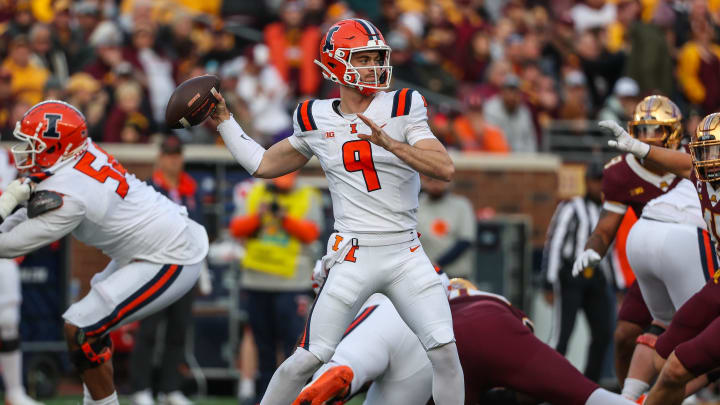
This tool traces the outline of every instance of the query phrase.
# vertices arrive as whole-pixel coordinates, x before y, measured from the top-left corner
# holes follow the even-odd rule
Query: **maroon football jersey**
[[[603,209],[623,215],[628,207],[632,208],[639,219],[643,207],[651,200],[665,193],[673,188],[680,182],[681,178],[671,173],[658,175],[644,168],[634,155],[630,153],[613,158],[606,164],[603,173],[602,189],[603,197]]]
[[[716,190],[711,183],[700,181],[697,177],[695,170],[691,170],[690,181],[695,184],[700,202],[701,207],[706,224],[716,246],[716,248],[720,239],[720,185],[718,185]]]

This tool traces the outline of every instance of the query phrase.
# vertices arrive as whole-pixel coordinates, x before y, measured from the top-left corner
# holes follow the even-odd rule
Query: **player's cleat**
[[[131,405],[155,405],[155,401],[154,401],[152,393],[150,389],[146,389],[139,391],[135,392],[131,397]]]
[[[158,394],[158,405],[193,405],[193,402],[189,399],[180,391],[173,391],[167,394],[162,393]]]
[[[5,398],[5,405],[43,405],[42,403],[35,400],[23,392],[23,393],[16,394],[11,396],[10,395]]]
[[[322,405],[329,401],[346,396],[349,391],[354,374],[350,367],[342,365],[331,368],[322,374],[320,378],[302,391],[292,405]]]

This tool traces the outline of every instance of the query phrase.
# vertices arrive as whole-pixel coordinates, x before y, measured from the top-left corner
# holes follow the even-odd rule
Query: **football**
[[[217,102],[212,93],[213,89],[219,91],[220,79],[214,75],[203,75],[186,80],[175,89],[170,98],[166,107],[165,117],[167,126],[174,129],[187,128],[200,124],[208,117],[213,110]]]

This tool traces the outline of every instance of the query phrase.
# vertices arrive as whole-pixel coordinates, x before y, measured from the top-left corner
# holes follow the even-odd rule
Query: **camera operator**
[[[299,337],[302,333],[311,300],[311,274],[316,254],[316,242],[320,234],[322,214],[320,194],[310,186],[296,187],[296,172],[268,181],[255,181],[242,199],[238,202],[236,215],[230,223],[230,231],[233,236],[243,240],[246,252],[242,262],[243,269],[241,283],[250,325],[258,349],[259,371],[256,387],[256,402],[259,402],[278,364],[278,346],[282,351],[282,360],[291,354]]]

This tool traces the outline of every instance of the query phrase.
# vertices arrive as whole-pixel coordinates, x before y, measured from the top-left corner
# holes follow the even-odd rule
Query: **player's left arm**
[[[403,133],[406,142],[394,140],[380,127],[364,115],[358,114],[360,119],[371,128],[372,134],[368,135],[358,134],[359,138],[367,140],[393,153],[418,172],[433,178],[446,181],[451,180],[455,170],[452,160],[444,147],[432,133],[427,123],[427,110],[424,98],[416,91],[412,91],[408,101],[410,105],[408,114],[402,117],[406,122]]]
[[[0,258],[12,258],[22,256],[51,243],[71,232],[80,224],[85,214],[85,206],[81,201],[67,196],[63,196],[62,206],[42,213],[19,223],[6,232],[0,233]],[[9,217],[27,215],[24,210],[16,213]],[[3,230],[8,229],[3,226]]]

